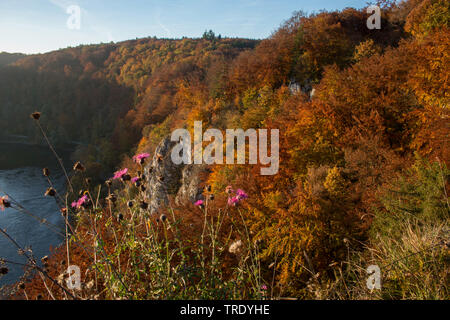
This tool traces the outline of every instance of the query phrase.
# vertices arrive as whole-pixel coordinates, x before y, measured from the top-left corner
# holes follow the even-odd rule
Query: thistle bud
[[[43,168],[43,174],[45,177],[49,177],[50,176],[50,172],[48,168]]]
[[[35,120],[39,120],[41,116],[41,113],[39,112],[35,112],[31,114],[31,118],[33,118]]]
[[[105,199],[113,203],[115,203],[117,201],[117,197],[113,194],[111,194]]]
[[[148,203],[144,202],[146,201],[141,201],[140,206],[141,209],[146,210],[148,209]]]
[[[57,194],[56,193],[55,189],[54,189],[50,187],[50,188],[47,189],[44,195],[47,196],[53,197]]]
[[[74,171],[85,171],[85,167],[79,162],[76,162],[73,168]]]

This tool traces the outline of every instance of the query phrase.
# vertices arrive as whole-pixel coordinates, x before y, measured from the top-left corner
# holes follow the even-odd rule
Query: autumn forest
[[[71,149],[67,196],[46,192],[58,202],[67,225],[63,244],[36,265],[33,273],[8,289],[12,299],[343,299],[449,299],[450,210],[449,85],[450,66],[450,2],[443,0],[409,0],[398,3],[382,1],[381,29],[368,29],[366,8],[308,14],[296,12],[265,40],[231,38],[208,31],[201,38],[161,39],[151,37],[122,42],[72,47],[39,55],[0,54],[0,138],[27,137],[33,143]],[[273,176],[260,175],[260,165],[211,165],[178,170],[167,163],[168,137],[177,128],[193,129],[194,121],[202,121],[205,128],[279,129],[279,172]],[[68,288],[63,280],[68,263],[80,266],[84,283],[79,291]],[[382,288],[367,288],[368,266],[380,267]]]

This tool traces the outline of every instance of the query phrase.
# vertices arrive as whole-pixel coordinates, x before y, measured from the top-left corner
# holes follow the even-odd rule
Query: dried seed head
[[[113,203],[115,203],[117,201],[117,197],[113,194],[111,194],[105,199]]]
[[[79,162],[76,162],[74,165],[73,170],[76,171],[85,171],[85,167]]]
[[[18,288],[22,290],[26,289],[25,288],[25,284],[22,282],[21,281],[18,285]]]
[[[164,222],[167,220],[167,216],[164,214],[163,213],[160,217],[160,220]]]
[[[112,183],[112,181],[111,180],[107,180],[105,183],[107,187],[111,187]]]
[[[92,280],[86,284],[86,288],[89,290],[93,288],[94,284],[94,280]]]
[[[143,185],[141,185],[140,188],[142,192],[145,192],[146,191],[146,187]]]
[[[65,208],[61,208],[60,211],[63,217],[66,217],[67,215],[67,208],[63,207]]]
[[[141,201],[140,206],[141,209],[146,210],[148,209],[148,203],[144,202],[146,201]]]
[[[119,213],[117,218],[119,222],[122,221],[124,217],[123,218],[123,214]]]
[[[0,275],[4,275],[8,274],[9,270],[7,267],[0,267]]]
[[[4,208],[8,208],[11,207],[11,203],[9,201],[7,196],[2,196],[4,197],[0,197],[0,207],[2,211]]]
[[[41,258],[41,262],[44,262],[42,263],[48,262],[48,256],[43,256],[45,257]]]
[[[87,185],[90,185],[92,181],[91,178],[86,178],[85,180]]]
[[[205,188],[205,189],[207,192],[211,192],[212,188],[211,185],[207,185]]]
[[[125,181],[130,181],[131,180],[131,176],[127,174],[126,174],[122,176],[122,180]]]
[[[45,193],[45,197],[46,196],[54,197],[56,194],[56,193],[55,189],[54,189],[50,187],[50,188],[47,189]]]
[[[229,252],[233,254],[238,254],[240,253],[243,246],[243,244],[241,240],[237,240],[231,244],[229,248]]]
[[[31,118],[33,118],[35,120],[39,120],[41,116],[41,113],[39,112],[35,112],[31,114]]]
[[[48,168],[43,168],[43,174],[45,177],[49,177],[50,176],[50,172]]]
[[[133,201],[128,201],[127,206],[130,208],[132,208],[134,204]]]
[[[162,182],[164,181],[164,177],[162,176],[158,176],[157,180],[158,179],[161,183]]]
[[[210,193],[209,198],[211,201],[215,199],[215,198],[214,194],[211,194]]]

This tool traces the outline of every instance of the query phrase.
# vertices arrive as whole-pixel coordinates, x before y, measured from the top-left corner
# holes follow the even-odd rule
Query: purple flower
[[[83,204],[87,203],[88,201],[89,200],[87,195],[85,195],[83,196],[76,201],[71,204],[72,208],[76,208],[79,209],[81,208]]]
[[[135,155],[133,158],[134,161],[139,164],[143,164],[144,160],[149,157],[150,157],[150,154],[146,153],[142,153],[142,154]]]
[[[139,177],[135,177],[130,180],[132,181],[130,182],[135,183],[141,179]]]
[[[120,170],[114,173],[114,177],[113,178],[114,180],[122,178],[123,176],[127,174],[128,170],[127,168]]]
[[[266,291],[267,290],[267,286],[266,285],[262,285],[261,288],[261,290]]]
[[[246,192],[241,189],[237,189],[236,192],[236,196],[228,198],[228,205],[231,206],[235,206],[239,204],[239,202],[243,200],[248,198],[248,196]]]
[[[228,205],[232,206],[236,206],[239,202],[241,200],[237,197],[239,196],[235,196],[235,197],[228,198]]]
[[[236,193],[238,198],[241,200],[243,199],[247,199],[248,197],[248,196],[245,191],[241,190],[242,189],[237,189]]]
[[[194,205],[202,207],[204,205],[204,201],[203,200],[199,200],[195,202]]]

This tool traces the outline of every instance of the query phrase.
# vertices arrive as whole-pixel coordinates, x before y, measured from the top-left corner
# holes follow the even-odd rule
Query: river
[[[49,185],[42,173],[42,168],[46,167],[50,169],[52,182],[57,191],[63,193],[65,186],[65,179],[62,171],[59,167],[57,161],[48,148],[24,144],[0,143],[0,196],[4,196],[4,191],[24,207],[28,212],[46,221],[60,229],[64,230],[64,222],[54,198],[43,196]],[[56,247],[63,241],[63,237],[48,227],[40,223],[28,215],[11,208],[0,212],[0,228],[5,229],[22,247],[31,246],[35,258],[39,261],[44,256],[49,255],[51,246]],[[19,255],[16,247],[0,234],[0,258],[21,263],[26,262],[25,258]],[[17,281],[24,274],[23,267],[8,263],[9,273],[0,278],[0,287]],[[59,155],[68,160],[68,153]]]

